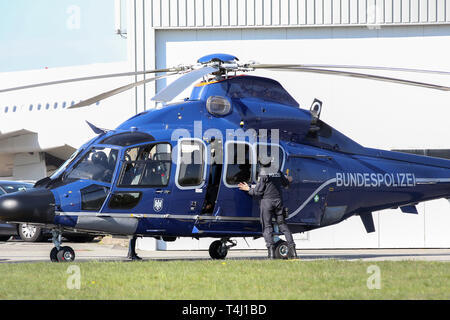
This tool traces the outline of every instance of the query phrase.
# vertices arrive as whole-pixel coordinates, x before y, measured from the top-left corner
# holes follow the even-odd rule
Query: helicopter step
[[[61,231],[57,230],[52,230],[52,241],[55,247],[51,250],[50,255],[50,260],[53,262],[73,262],[75,259],[75,253],[73,249],[71,247],[67,246],[61,246],[62,240],[62,235]]]

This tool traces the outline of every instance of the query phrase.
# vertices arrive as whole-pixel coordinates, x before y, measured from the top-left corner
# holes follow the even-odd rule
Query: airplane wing
[[[37,133],[26,129],[13,129],[15,130],[5,131],[0,131],[0,141],[3,140],[23,135]]]

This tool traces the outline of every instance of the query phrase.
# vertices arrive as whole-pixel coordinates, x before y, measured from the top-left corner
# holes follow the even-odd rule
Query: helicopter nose
[[[55,209],[55,199],[53,194],[51,191],[44,189],[30,189],[28,190],[4,195],[0,197],[0,220],[3,221],[17,222],[32,223],[40,223],[49,224],[54,223]]]

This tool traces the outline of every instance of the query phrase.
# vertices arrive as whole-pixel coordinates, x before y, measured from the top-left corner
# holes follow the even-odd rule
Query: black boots
[[[272,244],[272,246],[270,246],[266,249],[268,249],[268,259],[275,259],[275,248]]]
[[[130,259],[134,261],[138,261],[143,259],[136,254],[134,255],[128,256],[128,259]]]
[[[295,244],[292,244],[287,246],[288,250],[287,255],[283,257],[278,257],[278,259],[298,259]],[[274,245],[268,247],[268,259],[277,259],[276,254],[276,246]]]
[[[131,240],[130,238],[129,247],[127,258],[132,260],[134,261],[138,260],[142,260],[142,258],[141,258],[137,255],[135,251],[136,243],[136,237],[133,237]]]
[[[287,259],[298,259],[297,253],[296,250],[295,244],[292,244],[288,246],[289,250],[288,254],[289,258]]]

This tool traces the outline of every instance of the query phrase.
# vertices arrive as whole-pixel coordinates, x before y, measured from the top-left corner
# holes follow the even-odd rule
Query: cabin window
[[[120,179],[119,186],[125,187],[130,186],[157,187],[163,187],[168,185],[171,167],[171,146],[167,143],[161,143],[157,144],[153,144],[135,147],[127,149],[125,153],[125,157]]]
[[[251,183],[252,179],[252,167],[253,161],[251,147],[249,144],[240,142],[233,142],[227,144],[226,151],[226,163],[225,180],[225,184],[230,187],[235,187],[241,182]]]
[[[108,194],[109,190],[108,188],[98,185],[92,185],[88,187],[80,190],[81,196],[81,209],[89,211],[99,211],[101,208]]]
[[[285,157],[284,151],[279,145],[273,144],[261,144],[263,143],[257,145],[257,159],[264,158],[272,158],[272,163],[269,171],[277,172],[275,171],[282,171],[284,167]],[[260,170],[260,166],[259,161],[257,161],[256,168],[256,174],[258,177]]]
[[[87,179],[107,183],[111,183],[115,168],[118,156],[118,150],[109,148],[95,147],[90,150],[87,154],[83,156],[73,168],[73,170],[62,179],[68,181],[73,181],[81,179]]]
[[[204,184],[205,166],[205,148],[203,143],[198,140],[192,140],[180,140],[178,154],[177,184],[179,188],[199,188]]]
[[[111,199],[109,203],[109,208],[114,209],[131,209],[135,207],[139,202],[142,194],[139,192],[120,192],[112,195]]]

